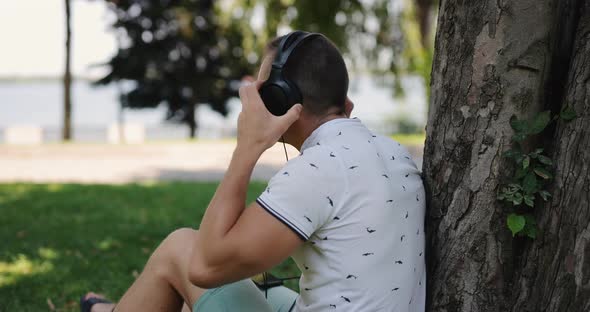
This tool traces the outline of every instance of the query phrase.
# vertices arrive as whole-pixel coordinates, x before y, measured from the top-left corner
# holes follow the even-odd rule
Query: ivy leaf
[[[523,191],[528,194],[534,193],[537,189],[538,185],[536,177],[534,172],[528,172],[524,178],[523,183]]]
[[[537,230],[536,226],[529,226],[531,227],[527,227],[525,231],[526,236],[531,237],[529,238],[535,239],[537,234]]]
[[[511,230],[513,237],[518,233],[523,230],[524,227],[526,222],[524,216],[513,213],[512,212],[509,216],[508,214],[507,222],[508,228]]]
[[[527,122],[524,120],[517,120],[519,119],[515,116],[512,116],[510,120],[510,124],[513,130],[518,133],[523,133],[523,134],[527,132],[528,128]]]
[[[506,158],[510,158],[517,159],[522,156],[522,153],[520,151],[512,149],[505,151],[503,155]]]
[[[576,113],[571,106],[567,106],[561,111],[559,115],[562,120],[566,121],[570,121],[577,117],[577,115]]]
[[[516,179],[520,179],[523,178],[526,174],[528,172],[521,167],[518,167],[516,171],[515,176]]]
[[[538,158],[538,160],[542,163],[547,165],[551,165],[553,164],[551,159],[550,158],[543,155],[539,155]]]
[[[536,221],[535,218],[531,215],[529,214],[524,215],[525,221],[525,226],[523,230],[523,233],[527,236],[533,239],[537,238],[536,237],[537,231]]]
[[[523,169],[527,169],[528,168],[530,164],[530,160],[529,156],[525,156],[527,157],[524,157],[523,162],[522,160]]]
[[[524,133],[516,133],[512,138],[514,141],[519,142],[524,141],[526,138],[526,134]]]
[[[514,206],[517,206],[521,204],[523,200],[523,197],[521,193],[515,193],[512,197],[512,201]]]
[[[539,167],[537,168],[535,168],[534,171],[537,175],[544,179],[551,179],[552,177],[551,173],[546,170],[546,169]]]
[[[551,120],[550,113],[551,112],[547,110],[538,114],[533,120],[531,123],[529,131],[530,134],[538,134],[544,130]]]
[[[550,196],[551,198],[551,194],[548,191],[544,190],[543,190],[539,192],[539,195],[544,199],[542,200],[547,201]]]
[[[528,206],[532,208],[534,207],[534,195],[525,195],[524,198],[524,203]]]

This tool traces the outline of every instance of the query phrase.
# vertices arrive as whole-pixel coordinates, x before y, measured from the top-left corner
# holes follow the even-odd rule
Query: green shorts
[[[287,312],[292,310],[298,295],[295,291],[283,286],[274,287],[267,290],[266,292],[261,290],[249,279],[245,279],[234,283],[229,284],[216,288],[207,290],[198,300],[193,307],[193,312],[224,312],[229,311],[252,312]]]

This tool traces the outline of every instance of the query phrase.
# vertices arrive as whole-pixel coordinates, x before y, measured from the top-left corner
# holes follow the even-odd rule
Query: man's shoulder
[[[307,173],[317,178],[329,179],[335,177],[341,177],[342,173],[343,167],[340,161],[330,149],[320,144],[307,148],[298,156],[289,160],[277,174],[285,174],[284,172],[294,171]]]

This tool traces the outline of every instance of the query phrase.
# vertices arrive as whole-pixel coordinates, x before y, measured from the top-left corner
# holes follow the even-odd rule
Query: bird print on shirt
[[[400,240],[401,241],[403,242],[403,238],[404,239],[406,235],[401,235]]]
[[[386,174],[382,174],[382,176],[388,179],[389,179],[389,176]]]
[[[352,279],[350,278],[354,279],[357,279],[358,277],[354,275],[350,274],[345,278],[348,279]]]
[[[359,166],[354,165],[356,166],[350,166],[349,169],[354,169],[358,167]]]
[[[391,156],[391,160],[395,160],[395,156]]]
[[[316,168],[314,169],[319,169],[319,167],[312,163],[309,163],[310,166]]]
[[[346,301],[346,302],[350,303],[352,301],[348,298],[343,296],[340,297]]]
[[[329,308],[334,308],[334,310],[337,306],[333,304],[328,305],[331,307]]]
[[[289,172],[285,171],[284,173],[283,171],[283,175],[288,176],[290,175]]]
[[[350,148],[345,146],[342,146],[342,148],[346,150],[350,150]]]
[[[369,228],[371,227],[367,227],[366,229],[368,233],[373,233],[377,231]]]
[[[305,219],[310,223],[312,223],[312,220],[308,217],[304,215]]]
[[[328,195],[327,198],[331,207],[334,207],[333,201]]]
[[[337,157],[332,153],[334,152],[330,152],[330,155],[328,156],[333,157]]]
[[[392,289],[392,291],[396,291],[399,290],[399,287],[396,287]]]
[[[341,219],[337,216],[336,216],[332,219],[335,220],[339,220]]]
[[[373,255],[375,254],[371,252],[366,253],[362,254],[362,256],[366,256]]]
[[[402,264],[404,263],[400,260],[396,260],[395,263],[398,264]]]

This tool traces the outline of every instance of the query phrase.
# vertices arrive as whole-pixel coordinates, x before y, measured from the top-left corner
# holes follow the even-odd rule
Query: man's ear
[[[345,102],[345,115],[349,118],[350,118],[351,113],[354,107],[354,104],[348,97],[347,95]]]

